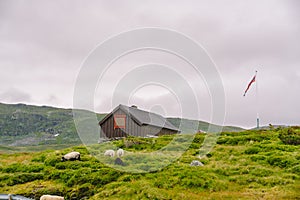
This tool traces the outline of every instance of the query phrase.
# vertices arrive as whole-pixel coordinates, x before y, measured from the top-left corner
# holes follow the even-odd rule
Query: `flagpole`
[[[257,129],[259,129],[259,101],[258,86],[258,82],[257,73],[257,69],[255,72],[256,81],[255,79],[256,87],[256,100],[257,108],[256,106],[257,116],[257,121],[256,119],[257,123]]]

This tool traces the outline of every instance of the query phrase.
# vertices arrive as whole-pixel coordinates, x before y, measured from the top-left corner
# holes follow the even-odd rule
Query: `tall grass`
[[[164,136],[157,138],[146,139],[134,137],[112,142],[115,150],[119,147],[124,148],[126,152],[122,159],[126,166],[115,166],[113,158],[103,156],[104,150],[112,145],[75,146],[59,150],[48,150],[39,152],[23,153],[0,153],[0,193],[13,193],[37,199],[45,193],[65,196],[66,200],[73,199],[225,199],[297,199],[300,185],[300,160],[299,145],[292,145],[284,143],[279,136],[283,128],[266,131],[247,131],[236,133],[227,132],[221,134],[216,146],[206,156],[202,156],[200,160],[204,165],[203,167],[190,167],[191,160],[199,160],[199,151],[206,134],[196,134],[193,141],[185,153],[178,158],[174,150],[180,149],[182,144],[186,143],[187,139],[183,136],[176,137],[172,136]],[[82,161],[60,162],[61,156],[70,151],[80,151]],[[163,147],[169,144],[173,144],[165,152]],[[168,164],[168,160],[173,156],[174,160]],[[158,154],[162,152],[166,154]]]

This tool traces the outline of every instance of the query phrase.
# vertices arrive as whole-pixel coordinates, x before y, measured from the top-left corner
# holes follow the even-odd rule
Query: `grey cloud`
[[[31,103],[32,101],[31,95],[28,93],[27,93],[15,88],[11,88],[0,94],[0,101],[2,102],[15,103],[19,103],[24,102]]]
[[[41,1],[35,0],[21,1],[1,0],[0,5],[0,85],[1,101],[10,102],[20,101],[64,107],[72,107],[72,94],[81,63],[91,50],[111,36],[133,28],[154,26],[171,29],[181,32],[192,38],[203,46],[217,65],[224,83],[227,100],[227,115],[225,123],[247,127],[255,126],[256,113],[252,109],[256,107],[254,90],[244,99],[240,97],[244,90],[255,69],[259,69],[260,112],[263,123],[300,123],[300,114],[295,111],[299,97],[300,34],[299,13],[299,0],[264,0],[242,1],[236,0],[220,1],[216,0],[204,1],[125,1],[83,1],[79,0],[55,1]],[[106,106],[97,106],[97,111],[107,112],[107,102],[109,98],[109,91],[103,91],[104,96],[101,102],[95,102]],[[166,63],[170,66],[175,66],[171,63],[180,63],[170,57],[162,57],[157,62]],[[124,71],[125,67],[136,63],[140,58],[138,54],[125,66],[121,64],[116,67]],[[145,107],[153,103],[142,99],[137,102]],[[206,96],[201,99],[205,105],[210,103]],[[109,86],[113,85],[113,80],[107,79],[105,84]],[[188,76],[191,82],[198,81],[192,76]],[[168,98],[158,97],[163,104]],[[209,114],[205,114],[203,119],[209,121]],[[117,73],[108,77],[112,79],[118,75]],[[271,110],[275,110],[279,114],[274,115]],[[173,108],[170,104],[170,114]],[[150,61],[153,55],[149,54]]]

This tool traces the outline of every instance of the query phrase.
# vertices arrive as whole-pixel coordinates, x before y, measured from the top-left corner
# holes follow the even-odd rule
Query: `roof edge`
[[[156,127],[163,128],[170,130],[181,132],[181,130],[175,126],[166,118],[156,113],[151,112],[143,110],[136,108],[137,109],[141,111],[146,112],[157,115],[157,116],[162,117],[165,121],[164,126],[167,122],[170,127],[170,128],[163,126],[159,126],[151,124],[143,123],[135,117],[133,113],[132,115],[129,110],[131,108],[125,105],[120,104],[115,108],[108,114],[98,123],[100,127],[109,117],[110,117],[118,110],[120,109],[121,110],[131,117],[135,122],[141,126],[143,125],[147,125]]]
[[[120,109],[121,110],[125,112],[126,114],[131,116],[135,122],[139,124],[139,125],[143,125],[142,124],[136,117],[129,113],[130,112],[126,109],[124,108],[127,106],[120,104],[115,108],[112,110],[114,111],[112,111],[103,118],[98,124],[101,126],[101,124],[102,124],[112,115],[118,110]]]

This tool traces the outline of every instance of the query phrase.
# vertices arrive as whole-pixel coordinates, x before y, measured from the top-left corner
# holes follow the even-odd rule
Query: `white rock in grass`
[[[190,166],[203,166],[205,165],[201,162],[197,160],[193,160],[190,164]]]

